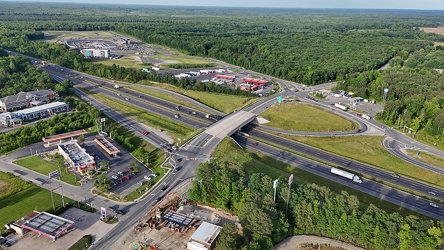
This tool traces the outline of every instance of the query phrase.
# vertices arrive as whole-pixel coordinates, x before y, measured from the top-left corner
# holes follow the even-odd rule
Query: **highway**
[[[278,160],[297,167],[311,173],[363,192],[370,195],[383,199],[398,205],[412,210],[438,220],[444,220],[444,210],[431,207],[428,200],[396,189],[368,179],[364,179],[362,184],[359,184],[352,181],[330,173],[331,167],[288,152],[285,152],[281,149],[259,142],[237,134],[231,136],[242,146],[249,149],[260,152]]]
[[[291,163],[303,165],[305,170],[310,169],[321,176],[355,188],[367,193],[422,213],[434,218],[443,219],[443,210],[430,207],[427,200],[395,190],[384,185],[365,179],[363,185],[358,185],[333,175],[329,173],[328,167],[316,167],[322,165],[285,152],[282,157],[277,155],[278,151],[260,142],[254,149],[269,155],[274,153],[277,158]],[[243,131],[258,139],[266,141],[325,160],[352,170],[411,189],[427,195],[430,190],[436,193],[436,198],[443,199],[444,191],[426,184],[403,177],[395,179],[387,172],[342,157],[327,153],[317,149],[275,136],[247,126]],[[163,182],[171,185],[168,191],[173,190],[184,181],[192,178],[199,163],[211,159],[211,153],[222,139],[218,137],[202,132],[188,144],[171,155],[170,161],[173,166],[180,166],[181,170],[174,174],[167,177]],[[140,201],[126,207],[131,211],[119,221],[118,226],[114,227],[105,237],[96,242],[92,249],[109,249],[117,242],[122,242],[126,234],[154,203],[154,199],[160,194],[160,187],[156,187],[152,195]],[[171,111],[171,102],[166,109],[159,106],[147,104],[151,102],[132,97],[141,94],[137,92],[124,92],[133,96],[128,100],[119,98],[115,92],[103,87],[98,87],[93,89],[99,91],[114,99],[118,99],[147,110],[174,119],[172,115],[176,113]],[[143,125],[133,121],[108,108],[104,105],[89,97],[88,94],[76,89],[76,93],[103,111],[117,122],[138,133],[145,131]],[[242,110],[257,114],[261,113],[267,105],[272,104],[277,96],[282,95],[278,93],[266,99],[261,99],[257,103],[247,106]],[[188,114],[187,119],[175,119],[197,128],[204,128],[209,125],[198,118]],[[150,133],[145,139],[150,140],[156,145],[161,145],[166,143]],[[48,72],[60,81],[69,77],[49,70]],[[248,148],[250,139],[243,137],[233,136]],[[221,125],[228,119],[222,119],[217,122]],[[95,78],[100,84],[107,80]],[[285,87],[285,95],[290,95],[289,90]],[[76,84],[83,84],[77,80]],[[88,78],[92,78],[84,74]]]

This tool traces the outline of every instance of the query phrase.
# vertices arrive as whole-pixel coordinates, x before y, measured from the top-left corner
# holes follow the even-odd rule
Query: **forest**
[[[363,206],[358,197],[351,195],[344,191],[339,194],[331,191],[327,187],[311,184],[292,185],[288,209],[286,204],[289,190],[286,178],[282,177],[278,179],[277,198],[273,201],[273,180],[268,176],[258,173],[248,173],[243,166],[248,160],[248,153],[237,147],[233,141],[227,139],[222,143],[233,143],[233,149],[219,154],[209,163],[202,163],[196,171],[196,177],[188,196],[198,202],[221,208],[238,215],[243,230],[241,235],[233,224],[226,223],[216,244],[216,250],[258,250],[273,249],[273,246],[291,235],[302,234],[318,235],[332,238],[351,243],[367,249],[403,249],[435,249],[442,243],[444,226],[444,222],[436,222],[411,215],[404,217],[397,213],[388,213],[372,204]]]
[[[9,3],[0,12],[0,25],[15,30],[20,29],[29,31],[58,30],[112,30],[138,38],[145,42],[170,46],[191,55],[208,56],[256,71],[289,80],[311,85],[346,78],[347,74],[377,69],[396,56],[402,56],[431,45],[433,41],[444,41],[444,37],[419,31],[418,27],[442,25],[441,12],[427,11],[401,11],[341,10],[333,11],[321,10],[228,8],[219,10],[199,7],[182,8],[145,6],[93,5],[59,4],[51,5],[51,8],[45,8],[45,4],[30,4],[24,5]],[[31,39],[38,38],[38,34],[29,32],[27,37]],[[9,41],[6,46],[18,47]]]

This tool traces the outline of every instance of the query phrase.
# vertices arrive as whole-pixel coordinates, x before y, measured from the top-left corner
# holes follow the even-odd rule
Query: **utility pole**
[[[49,179],[50,183],[50,192],[52,203],[54,214],[56,213],[54,202],[53,193],[52,185],[52,181],[53,180]]]
[[[288,186],[289,184],[288,191],[287,203],[286,208],[286,218],[288,214],[288,208],[291,191],[291,183],[292,185],[294,175],[292,174],[291,174],[288,180]]]
[[[59,177],[59,182],[61,190],[62,202],[63,208],[65,208],[65,204],[63,192],[63,186],[61,180],[60,174],[61,174],[60,166],[58,164],[59,173],[60,173],[58,177]]]
[[[274,203],[276,200],[276,191],[278,184],[278,179],[276,179],[276,181],[275,179],[273,183],[274,195]]]

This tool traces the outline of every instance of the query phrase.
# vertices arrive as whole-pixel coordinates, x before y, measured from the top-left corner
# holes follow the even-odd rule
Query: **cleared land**
[[[267,126],[288,130],[301,131],[324,132],[337,131],[347,131],[357,129],[357,125],[354,123],[342,117],[313,106],[293,102],[289,103],[282,103],[279,105],[274,105],[261,114],[261,116],[270,121]]]
[[[401,175],[406,176],[442,187],[444,187],[444,176],[440,175],[406,162],[394,156],[385,150],[381,143],[383,138],[374,136],[341,137],[325,137],[321,138],[313,137],[302,137],[286,135],[281,135],[286,137],[315,147],[323,150],[375,166],[385,170],[397,173]]]
[[[91,95],[97,100],[112,108],[121,114],[141,122],[145,123],[149,126],[159,129],[164,129],[170,137],[171,136],[174,140],[189,138],[195,133],[195,130],[191,128],[163,117],[154,114],[127,104],[123,102],[110,98],[104,95],[91,92],[87,92]]]
[[[95,60],[94,63],[99,64],[103,64],[109,66],[113,66],[111,65],[115,64],[122,67],[129,68],[140,68],[144,67],[142,63],[142,61],[139,56],[123,56],[122,58],[116,59],[110,60],[112,59],[99,60]]]
[[[235,110],[239,109],[248,104],[256,101],[257,99],[249,97],[245,97],[232,95],[227,95],[215,93],[190,90],[186,90],[172,85],[166,84],[154,83],[143,81],[145,82],[139,82],[139,84],[144,84],[170,90],[184,95],[192,98],[204,104],[222,112],[226,113],[230,113]]]
[[[425,163],[444,169],[444,159],[423,152],[419,152],[415,150],[406,150],[407,154],[412,157],[417,159]],[[418,152],[418,156],[417,154]]]
[[[48,176],[49,173],[53,171],[58,170],[58,165],[55,163],[45,160],[38,156],[31,156],[13,162],[21,166],[37,172],[42,174],[46,176]],[[60,166],[61,172],[61,180],[72,185],[79,185],[77,182],[78,178],[74,175],[67,171],[65,167],[64,166]]]
[[[55,212],[53,210],[50,193],[49,191],[34,185],[28,183],[10,174],[0,172],[0,182],[4,183],[8,183],[7,193],[0,192],[0,226],[0,232],[4,231],[3,225],[12,221],[17,220],[35,210],[38,211],[46,211],[51,213]],[[61,196],[53,192],[54,198],[54,202],[56,209],[62,206]],[[73,201],[65,197],[65,203]]]
[[[444,46],[444,42],[434,42],[434,46],[436,47],[437,46]]]
[[[274,179],[281,177],[287,178],[292,174],[294,174],[294,183],[298,184],[313,183],[322,186],[327,186],[334,192],[339,194],[342,191],[346,191],[350,194],[359,197],[361,209],[365,209],[369,204],[373,204],[384,209],[388,212],[397,212],[405,216],[416,213],[396,205],[358,191],[327,179],[323,178],[277,160],[257,152],[242,149],[231,139],[227,138],[222,141],[212,155],[220,161],[235,162],[243,166],[248,173],[263,173]],[[230,152],[230,154],[226,154],[226,152]]]
[[[440,27],[432,28],[423,27],[421,28],[420,29],[420,30],[426,33],[429,33],[442,34],[440,35],[444,34],[444,27]]]

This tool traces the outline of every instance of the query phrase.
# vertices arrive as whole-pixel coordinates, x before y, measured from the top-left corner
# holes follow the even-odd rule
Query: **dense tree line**
[[[45,72],[43,72],[32,66],[32,65],[27,59],[20,57],[13,56],[9,56],[4,50],[0,50],[0,97],[17,94],[21,91],[29,91],[39,89],[54,89],[56,84],[50,75]]]
[[[273,249],[273,245],[278,243],[288,236],[299,234],[307,234],[325,236],[352,243],[368,249],[435,249],[442,243],[443,237],[444,223],[421,219],[414,216],[403,217],[397,213],[388,213],[373,205],[362,207],[358,197],[343,192],[339,194],[331,192],[328,188],[314,184],[292,185],[291,194],[287,213],[286,202],[288,195],[287,179],[280,178],[277,190],[277,200],[273,202],[273,179],[263,174],[254,173],[250,175],[246,173],[242,165],[246,163],[245,153],[240,149],[224,151],[224,155],[209,163],[201,164],[196,172],[196,178],[189,192],[189,197],[196,201],[225,209],[239,216],[239,220],[242,225],[242,235],[234,226],[229,224],[225,226],[216,245],[216,250],[231,250],[235,249],[256,250]]]
[[[395,56],[403,56],[431,44],[429,41],[444,41],[444,37],[420,32],[417,27],[433,27],[442,24],[441,12],[425,11],[379,11],[364,10],[348,11],[260,9],[171,8],[139,6],[136,7],[105,5],[99,5],[55,4],[49,8],[44,4],[30,4],[26,6],[9,3],[0,12],[0,25],[37,31],[44,30],[113,30],[136,37],[146,42],[165,45],[181,50],[192,55],[209,56],[253,70],[294,81],[309,84],[316,84],[335,79],[344,79],[346,74],[378,68]],[[28,38],[37,38],[38,34],[29,34]]]
[[[34,125],[20,127],[20,128],[11,132],[0,134],[0,153],[6,153],[16,149],[33,143],[40,142],[44,136],[49,136],[94,126],[97,118],[99,118],[99,111],[83,102],[77,101],[72,98],[68,97],[64,99],[71,108],[74,108],[78,111],[71,114],[65,113],[56,115],[48,120],[43,120],[38,122]]]
[[[414,68],[413,69],[396,67],[383,71],[367,71],[362,73],[351,75],[349,79],[343,83],[340,83],[337,88],[349,90],[364,98],[372,97],[382,102],[384,100],[383,89],[388,88],[388,93],[385,100],[383,113],[377,114],[379,118],[387,123],[396,127],[401,127],[405,125],[415,133],[423,129],[427,134],[441,136],[444,134],[444,98],[443,94],[444,84],[444,78],[440,73],[433,70]]]

